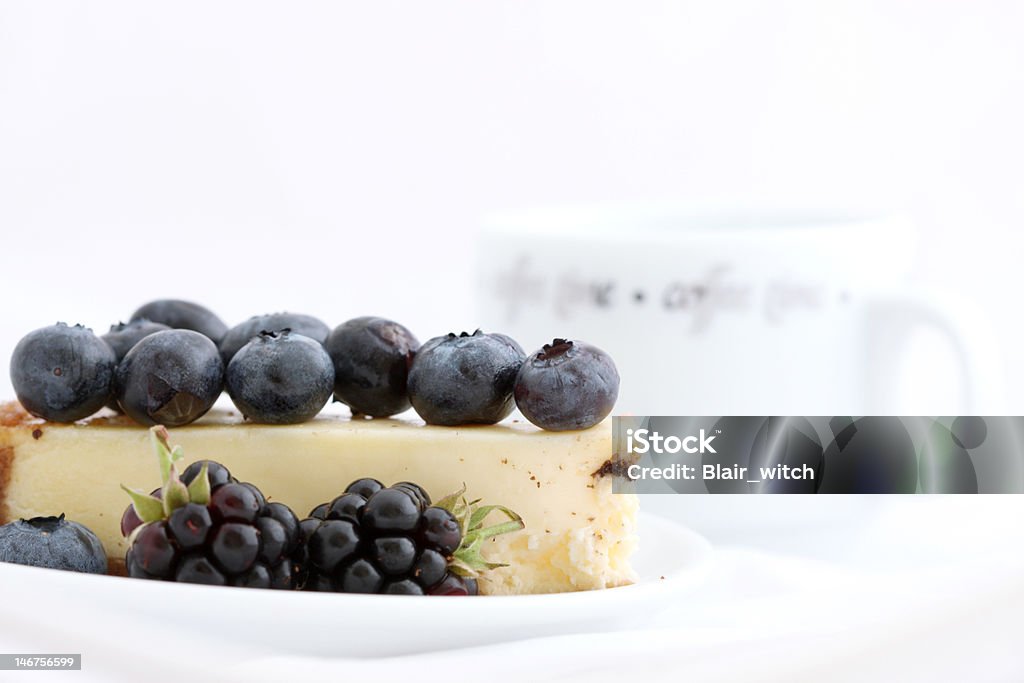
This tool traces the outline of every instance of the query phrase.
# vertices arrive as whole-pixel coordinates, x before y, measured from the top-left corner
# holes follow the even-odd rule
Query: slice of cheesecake
[[[484,594],[547,593],[605,588],[631,583],[635,577],[629,561],[636,545],[637,496],[613,493],[609,467],[602,467],[613,457],[610,420],[582,432],[548,432],[514,420],[492,426],[438,427],[403,419],[364,420],[326,414],[298,426],[246,425],[236,413],[216,410],[192,425],[170,430],[170,442],[184,447],[186,463],[205,458],[225,464],[238,479],[255,483],[269,499],[287,503],[301,518],[317,505],[337,497],[353,479],[370,476],[388,484],[410,480],[422,485],[435,500],[466,485],[467,496],[514,509],[525,520],[525,530],[491,539],[483,557],[509,565],[486,573],[479,583]],[[159,485],[148,431],[122,416],[97,417],[71,425],[50,424],[31,417],[17,403],[0,404],[0,522],[62,513],[96,532],[113,561],[123,561],[126,547],[119,528],[122,513],[130,501],[119,484],[148,491]]]

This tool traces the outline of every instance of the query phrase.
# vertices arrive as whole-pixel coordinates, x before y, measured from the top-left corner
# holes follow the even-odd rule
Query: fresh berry
[[[409,372],[408,389],[413,408],[427,424],[442,425],[493,424],[508,416],[513,408],[512,393],[515,379],[524,357],[521,347],[505,335],[486,334],[478,330],[472,334],[465,333],[434,338],[426,342],[416,354]]]
[[[17,344],[11,358],[10,369],[11,380],[17,397],[26,410],[33,415],[54,422],[72,422],[88,417],[104,406],[111,396],[116,360],[113,350],[90,330],[79,325],[73,326],[60,323],[30,332]]]
[[[486,539],[523,528],[521,517],[501,506],[478,507],[464,498],[464,490],[448,496],[431,508],[428,493],[417,484],[408,481],[385,488],[376,479],[361,479],[351,483],[345,492],[332,501],[317,506],[310,517],[300,523],[305,552],[296,555],[300,568],[298,581],[302,590],[361,593],[470,595],[476,593],[475,577],[479,572],[502,565],[486,562],[480,553]],[[493,511],[499,511],[510,520],[490,527],[483,527],[483,520]]]
[[[239,482],[221,465],[208,461],[193,463],[180,478],[174,463],[182,457],[180,448],[170,449],[165,428],[155,427],[152,432],[165,481],[156,496],[128,490],[133,502],[122,519],[122,530],[128,530],[129,547],[126,557],[127,573],[133,577],[182,582],[248,587],[292,589],[298,561],[306,552],[299,520],[287,506],[276,502],[267,503],[264,495],[251,484]],[[129,517],[139,520],[137,524],[124,524]]]
[[[420,343],[408,329],[397,323],[380,317],[361,317],[350,320],[335,328],[330,334],[325,345],[334,365],[335,373],[334,395],[337,400],[349,406],[354,415],[367,415],[373,417],[385,417],[405,411],[410,407],[407,386],[409,367]]]
[[[107,559],[101,543],[94,533],[79,523],[67,521],[62,513],[59,517],[38,517],[27,520],[23,519],[0,526],[0,561],[31,566],[99,574],[107,573]]]
[[[477,590],[476,580],[471,579],[467,579],[452,573],[448,573],[442,581],[431,589],[429,594],[436,596],[456,596],[477,595]]]
[[[145,337],[153,333],[173,329],[167,325],[144,319],[139,319],[128,323],[120,323],[111,326],[110,331],[101,337],[111,348],[114,352],[118,364],[134,346]]]
[[[183,329],[173,329],[152,334],[139,341],[127,354],[117,368],[115,386],[118,403],[126,414],[140,424],[149,425],[182,426],[199,418],[211,408],[222,390],[224,370],[216,346],[208,338],[197,332]]]
[[[329,356],[320,343],[302,335],[292,334],[286,330],[280,333],[266,332],[261,333],[237,352],[227,366],[226,381],[227,390],[234,404],[245,417],[253,422],[271,424],[295,424],[310,420],[318,414],[330,398],[334,383],[334,370]]]
[[[363,527],[373,534],[392,533],[413,533],[419,524],[420,514],[418,503],[405,491],[393,488],[386,488],[372,495],[368,500],[361,513],[361,520]]]
[[[380,481],[372,478],[362,478],[350,483],[345,490],[346,493],[355,493],[364,497],[368,498],[375,493],[385,487]]]
[[[321,320],[309,315],[283,312],[256,316],[228,330],[218,344],[225,367],[239,350],[262,332],[271,332],[278,333],[287,329],[293,334],[308,337],[321,344],[325,344],[331,329]]]
[[[453,554],[461,541],[461,529],[457,519],[449,510],[437,507],[430,507],[423,512],[418,531],[418,538],[423,545],[433,547],[446,556]]]
[[[602,421],[612,410],[618,394],[619,376],[614,363],[607,353],[584,342],[556,339],[533,354],[524,362],[516,380],[514,394],[517,407],[530,422],[543,429],[557,431],[586,429]]]
[[[145,304],[132,314],[131,321],[144,319],[176,329],[192,330],[204,335],[217,344],[228,330],[227,326],[220,318],[207,308],[193,302],[178,300],[157,300]]]
[[[165,325],[144,319],[140,319],[127,323],[121,323],[111,326],[110,331],[101,337],[114,351],[116,362],[120,363],[131,348],[142,339],[152,333],[173,329]],[[122,412],[115,398],[113,398],[107,403],[107,407],[118,412]]]
[[[391,487],[404,491],[412,497],[416,502],[421,513],[432,504],[429,494],[420,486],[412,482],[400,482]]]

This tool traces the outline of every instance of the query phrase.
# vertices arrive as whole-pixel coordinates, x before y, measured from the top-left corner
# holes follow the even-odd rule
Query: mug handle
[[[990,414],[1002,412],[1004,395],[1000,346],[988,320],[973,304],[958,294],[914,292],[904,293],[885,292],[869,295],[865,305],[868,332],[867,365],[874,379],[868,382],[868,406],[882,406],[892,391],[892,383],[884,380],[898,375],[899,366],[907,351],[906,347],[913,329],[928,327],[940,331],[947,338],[959,360],[959,370],[964,401],[963,414],[977,414],[980,410]]]

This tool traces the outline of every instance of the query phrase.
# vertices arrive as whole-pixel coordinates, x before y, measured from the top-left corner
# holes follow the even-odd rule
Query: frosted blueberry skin
[[[105,574],[107,570],[107,560],[102,544],[92,531],[80,524],[68,521],[61,517],[39,517],[28,520],[22,519],[0,527],[0,561],[30,566],[98,574]]]
[[[407,386],[409,368],[420,342],[405,326],[383,318],[366,316],[347,321],[332,331],[325,345],[334,365],[335,375],[334,398],[349,406],[355,416],[361,414],[375,417],[385,417],[403,412],[410,407]]]
[[[144,319],[140,319],[127,323],[120,323],[116,325],[112,325],[109,332],[101,337],[111,348],[114,352],[116,359],[119,363],[136,343],[145,337],[156,332],[168,330],[172,328],[164,324]]]
[[[613,361],[607,353],[584,342],[556,339],[527,358],[519,371],[515,384],[514,394],[517,407],[531,423],[546,430],[557,431],[586,429],[600,423],[613,409],[619,389],[619,376]]]
[[[142,306],[132,314],[130,321],[144,319],[166,325],[171,328],[178,329],[193,330],[210,338],[216,345],[228,331],[227,325],[215,314],[207,308],[196,303],[182,300],[165,299],[150,302]]]
[[[262,332],[280,332],[287,329],[293,334],[306,336],[322,344],[326,342],[330,331],[328,325],[319,319],[309,315],[283,312],[254,316],[228,330],[218,344],[225,367],[239,350]]]
[[[434,338],[425,342],[416,354],[409,372],[408,389],[411,405],[427,424],[451,426],[475,424],[494,424],[508,416],[514,408],[512,394],[515,379],[524,358],[522,348],[508,336],[496,334],[486,334],[478,330],[472,335],[465,333]]]
[[[53,422],[73,422],[90,416],[102,408],[111,396],[116,360],[113,349],[90,330],[79,325],[73,326],[60,323],[30,332],[17,345],[11,357],[10,368],[11,381],[18,399],[27,411],[33,415]]]
[[[116,398],[121,408],[129,417],[143,425],[159,424],[171,427],[186,425],[201,417],[212,407],[223,388],[224,370],[216,345],[205,335],[191,330],[173,329],[151,334],[140,341],[129,351],[118,366],[115,379]]]
[[[101,337],[111,348],[114,352],[117,363],[121,361],[131,348],[143,338],[152,333],[172,329],[166,325],[142,319],[126,323],[121,323],[111,326],[110,331]],[[122,412],[114,396],[106,403],[107,407],[118,412]]]
[[[263,424],[296,424],[310,420],[318,414],[330,398],[334,387],[334,369],[330,357],[318,341],[285,331],[281,333],[260,333],[235,354],[227,368],[227,390],[233,402],[246,419]]]

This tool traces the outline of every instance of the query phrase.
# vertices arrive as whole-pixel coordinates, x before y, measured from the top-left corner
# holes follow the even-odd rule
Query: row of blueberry
[[[205,415],[225,388],[242,415],[255,423],[296,424],[316,417],[333,395],[356,415],[384,418],[413,408],[427,424],[444,425],[494,424],[508,416],[515,405],[531,423],[548,430],[586,429],[598,423],[610,413],[617,396],[619,379],[614,363],[605,352],[584,342],[557,339],[527,357],[519,344],[505,334],[476,332],[434,337],[423,344],[403,325],[378,317],[356,317],[331,330],[325,323],[309,315],[284,313],[256,316],[230,329],[210,310],[190,302],[160,299],[138,309],[127,324],[114,325],[108,334],[98,337],[85,327],[59,324],[34,331],[19,341],[11,360],[11,380],[20,403],[32,414],[54,422],[71,422],[89,417],[106,404],[145,425],[182,426]]]

